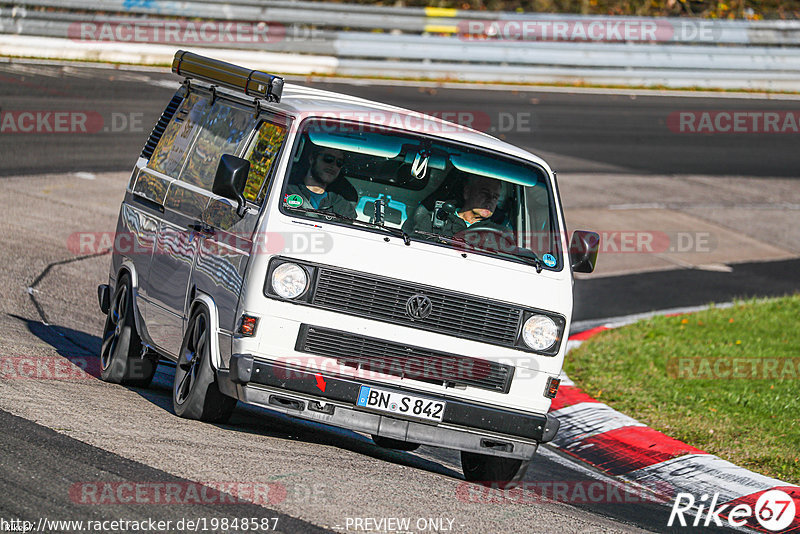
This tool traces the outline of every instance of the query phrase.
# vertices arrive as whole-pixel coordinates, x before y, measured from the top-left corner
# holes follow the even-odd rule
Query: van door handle
[[[197,222],[192,224],[188,225],[188,228],[193,231],[207,236],[212,236],[216,234],[214,228],[204,223]]]

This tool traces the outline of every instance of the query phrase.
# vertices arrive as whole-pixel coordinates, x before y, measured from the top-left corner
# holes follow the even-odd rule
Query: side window
[[[244,156],[251,164],[250,170],[244,192],[244,197],[248,200],[258,204],[262,203],[267,189],[264,184],[286,137],[287,128],[284,126],[268,122],[262,122]]]
[[[536,185],[525,187],[518,187],[517,191],[523,194],[523,204],[524,208],[519,215],[522,219],[525,230],[522,246],[535,252],[540,256],[545,253],[553,253],[553,233],[551,229],[549,196],[546,185],[540,180]]]
[[[149,162],[149,168],[176,178],[183,164],[187,151],[197,131],[204,121],[208,107],[208,98],[197,94],[189,94],[167,127],[152,155]]]
[[[211,108],[207,116],[206,120],[188,157],[188,161],[180,178],[184,182],[189,183],[210,191],[212,188],[214,177],[220,158],[224,154],[236,154],[239,146],[246,134],[251,130],[254,120],[252,111],[236,107],[218,99]]]

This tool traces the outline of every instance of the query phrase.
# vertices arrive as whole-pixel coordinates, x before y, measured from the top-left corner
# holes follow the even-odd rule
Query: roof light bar
[[[200,80],[243,92],[249,96],[266,98],[271,101],[280,102],[284,82],[283,78],[259,71],[248,69],[229,63],[195,54],[187,51],[179,50],[175,55],[172,65],[172,71],[176,74],[187,78]]]

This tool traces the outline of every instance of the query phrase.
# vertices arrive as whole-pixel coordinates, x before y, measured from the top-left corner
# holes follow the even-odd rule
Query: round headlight
[[[299,297],[306,291],[308,284],[308,277],[305,270],[298,265],[293,263],[283,263],[273,270],[271,281],[271,285],[276,294],[287,299],[293,299]]]
[[[532,315],[524,324],[522,331],[522,336],[525,343],[531,348],[535,350],[545,350],[553,346],[557,340],[558,334],[558,328],[555,322],[549,317],[542,315]]]

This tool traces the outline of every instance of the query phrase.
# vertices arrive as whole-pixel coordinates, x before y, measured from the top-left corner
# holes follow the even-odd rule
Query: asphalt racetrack
[[[797,178],[800,156],[791,128],[782,133],[720,134],[681,132],[679,123],[674,125],[675,113],[724,111],[735,112],[800,111],[800,99],[698,98],[585,93],[438,89],[431,87],[314,83],[319,88],[336,90],[458,120],[491,133],[543,156],[560,173],[612,173],[654,175],[686,174]],[[97,113],[105,119],[109,135],[93,135],[91,142],[78,143],[66,136],[52,136],[47,140],[35,135],[3,136],[0,145],[4,156],[0,173],[11,174],[80,171],[90,170],[94,172],[128,170],[140,151],[143,138],[151,129],[180,80],[164,69],[161,73],[97,69],[76,66],[0,65],[0,81],[3,85],[1,110],[68,110]],[[130,127],[131,118],[138,125]]]
[[[4,133],[0,134],[0,207],[3,267],[0,279],[0,354],[21,369],[23,364],[44,370],[45,379],[12,378],[5,368],[0,386],[0,519],[91,521],[173,521],[168,531],[178,531],[177,520],[193,520],[213,531],[245,531],[222,527],[220,520],[249,517],[275,519],[257,531],[304,532],[363,532],[366,519],[406,518],[415,526],[422,519],[428,531],[477,532],[665,532],[670,508],[639,495],[634,488],[619,491],[614,481],[543,446],[525,480],[533,487],[559,480],[584,489],[599,483],[608,497],[592,500],[490,499],[462,481],[457,453],[424,447],[410,454],[382,449],[361,435],[240,405],[227,425],[213,425],[180,419],[172,413],[170,390],[173,370],[162,364],[151,389],[124,388],[99,381],[97,357],[103,318],[96,305],[95,286],[106,279],[109,256],[77,255],[65,245],[76,231],[113,231],[120,199],[136,155],[179,80],[164,71],[122,70],[76,65],[0,64],[0,111],[81,111],[102,117],[97,132],[90,134]],[[795,230],[799,201],[795,179],[800,162],[796,135],[694,135],[677,133],[669,129],[670,114],[682,110],[798,110],[796,100],[676,97],[536,91],[497,91],[315,83],[320,86],[435,113],[467,112],[487,130],[544,156],[559,172],[568,225],[598,223],[605,229],[620,231],[636,220],[677,220],[690,227],[701,224],[716,245],[708,250],[664,251],[659,254],[609,254],[604,272],[577,280],[575,320],[584,322],[656,310],[796,292],[800,286],[800,241]],[[199,484],[219,488],[215,501],[154,502],[167,484],[184,497]],[[142,490],[145,504],[120,498],[122,487]],[[48,525],[47,531],[85,531],[86,525]],[[744,221],[729,212],[760,214],[758,219]],[[674,200],[662,193],[675,189]]]

